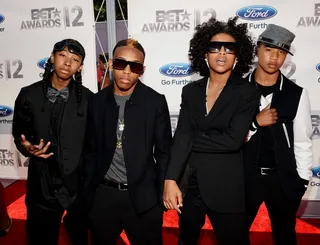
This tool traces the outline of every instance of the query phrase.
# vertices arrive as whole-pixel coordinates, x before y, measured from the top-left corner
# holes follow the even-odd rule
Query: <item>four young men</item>
[[[88,109],[82,113],[87,116],[86,134],[83,151],[83,163],[79,169],[83,173],[80,179],[81,190],[76,202],[83,202],[91,232],[91,244],[114,244],[124,229],[132,245],[162,244],[162,223],[164,206],[162,198],[164,181],[170,157],[177,153],[170,151],[172,141],[169,111],[165,97],[142,83],[139,78],[144,72],[145,51],[137,41],[129,39],[120,41],[113,50],[113,59],[108,63],[114,74],[114,82],[89,100]],[[258,67],[246,78],[252,83],[256,84],[261,93],[260,106],[256,104],[257,112],[252,120],[252,124],[244,148],[244,174],[246,190],[247,215],[246,232],[248,233],[260,205],[264,201],[269,211],[275,244],[296,244],[295,231],[295,215],[311,175],[312,152],[310,106],[306,90],[300,87],[285,77],[280,71],[294,38],[294,34],[282,27],[270,24],[266,30],[259,36],[257,47]],[[25,111],[23,106],[17,104],[14,121],[14,134],[18,148],[25,154],[33,154],[32,150],[37,151],[37,145],[25,146],[25,136],[30,130],[19,124]],[[64,175],[68,170],[53,166],[61,160],[43,151],[44,156],[52,161],[37,160],[34,164],[38,168],[47,164],[52,164],[47,168],[56,170],[60,180],[65,182]],[[36,144],[44,135],[30,135],[26,138]],[[223,41],[218,51],[227,50],[229,42]],[[169,209],[182,204],[181,196],[174,205],[165,205]],[[59,150],[62,133],[58,131],[56,146]],[[54,191],[55,204],[63,207],[64,203],[58,203],[59,195]],[[36,215],[37,211],[32,211],[29,204],[29,216]],[[220,133],[215,131],[209,136],[213,138]],[[170,168],[174,168],[175,161],[170,161]],[[218,104],[220,92],[216,97]],[[50,115],[46,123],[50,124]],[[216,61],[221,65],[221,60]]]

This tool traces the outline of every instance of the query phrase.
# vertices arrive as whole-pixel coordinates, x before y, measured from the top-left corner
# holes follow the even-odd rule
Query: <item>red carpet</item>
[[[26,244],[25,239],[26,235],[25,228],[26,213],[24,201],[25,193],[25,181],[16,181],[15,183],[6,188],[6,200],[9,214],[13,221],[12,227],[10,232],[6,237],[0,238],[0,245],[22,245]],[[259,211],[258,215],[251,229],[251,237],[252,245],[272,245],[271,229],[269,220],[265,206],[262,206]],[[298,236],[298,245],[314,245],[319,244],[320,238],[320,219],[297,219],[297,225],[296,229]],[[164,245],[173,245],[177,244],[177,237],[179,233],[177,222],[177,216],[175,212],[171,211],[165,213],[164,220],[163,229]],[[208,220],[204,226],[201,234],[200,245],[205,245],[218,244],[215,240],[211,225]],[[62,226],[59,241],[59,245],[72,245],[70,244]],[[129,244],[124,233],[123,233],[117,245],[122,245]]]

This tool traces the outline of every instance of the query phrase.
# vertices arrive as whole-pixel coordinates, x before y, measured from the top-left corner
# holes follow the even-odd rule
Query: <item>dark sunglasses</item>
[[[141,75],[143,72],[143,64],[136,62],[128,61],[121,59],[114,59],[113,62],[113,69],[120,70],[124,70],[129,64],[131,72]]]
[[[67,47],[69,52],[73,54],[80,55],[82,58],[83,61],[85,57],[85,52],[83,47],[81,45],[74,41],[69,39],[67,39],[59,42],[54,45],[53,51],[56,52],[62,51]]]
[[[234,42],[222,42],[212,41],[208,43],[208,52],[213,53],[219,53],[222,47],[224,47],[226,53],[229,54],[236,54],[237,50],[237,44]]]

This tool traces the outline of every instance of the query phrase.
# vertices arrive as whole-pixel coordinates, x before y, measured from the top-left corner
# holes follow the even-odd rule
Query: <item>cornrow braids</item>
[[[77,100],[77,113],[79,116],[83,116],[85,114],[81,111],[80,111],[82,100],[82,76],[81,72],[78,72],[78,70],[75,74],[75,85]]]
[[[53,63],[51,63],[50,58],[46,61],[45,67],[45,71],[42,78],[43,88],[44,98],[44,102],[42,106],[41,111],[45,112],[46,95],[47,95],[48,87],[50,82],[50,78],[52,74],[52,71]]]

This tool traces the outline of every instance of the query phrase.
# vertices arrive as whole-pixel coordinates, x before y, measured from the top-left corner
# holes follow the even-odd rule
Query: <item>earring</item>
[[[207,65],[208,68],[209,66],[209,64],[207,59],[206,58],[204,59]]]
[[[235,60],[235,62],[233,66],[233,70],[237,64],[237,60]]]

